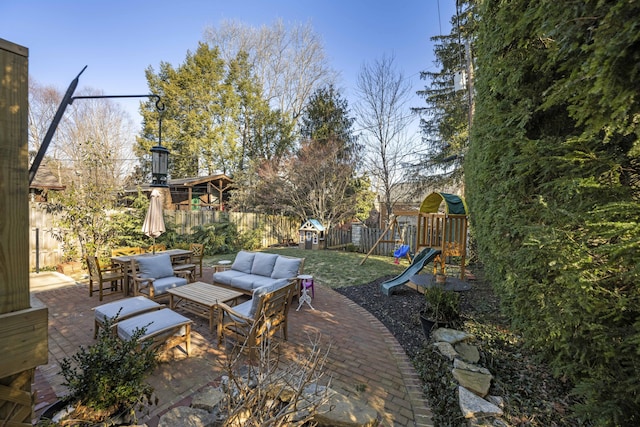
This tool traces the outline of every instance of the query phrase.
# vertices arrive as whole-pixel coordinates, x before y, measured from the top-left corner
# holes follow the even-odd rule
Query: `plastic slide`
[[[411,277],[419,273],[423,268],[425,264],[430,262],[442,252],[438,249],[426,248],[415,256],[412,262],[406,270],[405,270],[399,275],[381,284],[381,290],[386,296],[390,295],[392,288],[407,283]]]

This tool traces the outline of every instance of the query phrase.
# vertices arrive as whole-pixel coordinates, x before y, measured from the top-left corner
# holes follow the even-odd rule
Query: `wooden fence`
[[[30,226],[29,237],[29,255],[30,253],[29,265],[30,271],[39,268],[54,266],[61,262],[63,253],[62,246],[60,242],[53,237],[54,233],[58,230],[52,226],[53,222],[53,215],[48,213],[41,207],[40,203],[29,202],[29,222]]]
[[[326,234],[326,245],[327,249],[334,249],[343,248],[353,243],[352,234],[352,229],[329,229]]]
[[[298,220],[289,217],[241,212],[223,212],[211,210],[201,210],[197,211],[165,211],[165,220],[174,223],[177,234],[191,234],[194,226],[220,222],[227,219],[236,225],[238,231],[242,232],[255,229],[262,228],[262,247],[285,243],[290,241],[297,242],[300,224]],[[53,217],[42,208],[39,203],[30,203],[30,254],[29,269],[33,269],[55,266],[61,262],[63,253],[61,243],[53,238]],[[389,231],[382,240],[392,240],[392,243],[379,243],[371,254],[378,255],[391,256],[400,243],[410,244],[412,253],[416,250],[416,226],[408,226],[402,228],[401,233],[394,232],[395,236],[391,236]],[[343,248],[353,243],[353,234],[351,229],[331,229],[326,232],[327,248]],[[382,235],[385,230],[373,228],[359,228],[359,242],[356,246],[358,251],[368,253]]]
[[[220,222],[227,219],[236,225],[238,232],[262,228],[261,245],[265,247],[286,242],[292,239],[296,243],[300,225],[299,221],[289,217],[239,212],[224,212],[209,210],[201,210],[197,211],[164,211],[165,220],[175,224],[177,234],[191,234],[194,226]],[[52,236],[57,229],[53,227],[53,216],[45,211],[39,203],[34,202],[29,204],[30,224],[30,254],[29,267],[32,271],[37,269],[56,266],[62,261],[63,251],[61,243]]]
[[[243,232],[256,229],[262,229],[262,238],[261,243],[263,247],[267,247],[276,244],[287,242],[291,239],[296,242],[300,224],[299,220],[293,218],[281,216],[251,213],[237,212],[224,212],[209,210],[202,210],[198,211],[165,211],[165,220],[170,221],[175,225],[177,234],[192,234],[192,227],[202,225],[221,222],[227,220],[236,225],[238,232]]]

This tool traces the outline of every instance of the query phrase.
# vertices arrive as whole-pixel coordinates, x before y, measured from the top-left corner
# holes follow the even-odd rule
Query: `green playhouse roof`
[[[467,213],[466,204],[462,198],[454,194],[435,192],[427,196],[423,201],[420,207],[420,213],[437,213],[440,206],[443,201],[445,202],[445,213],[450,214],[466,215]]]

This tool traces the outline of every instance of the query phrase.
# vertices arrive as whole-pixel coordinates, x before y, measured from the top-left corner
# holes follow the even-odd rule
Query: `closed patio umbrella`
[[[157,188],[151,191],[149,207],[142,228],[142,230],[145,234],[153,239],[153,253],[155,253],[155,239],[166,231],[163,216],[163,210],[161,194]]]

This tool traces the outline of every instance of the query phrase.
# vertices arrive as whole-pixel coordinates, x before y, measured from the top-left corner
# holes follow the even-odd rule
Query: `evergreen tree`
[[[431,38],[435,43],[434,51],[436,71],[422,71],[419,77],[427,82],[426,89],[416,92],[425,99],[426,106],[417,107],[412,110],[420,114],[420,125],[424,149],[419,154],[421,159],[414,164],[412,170],[413,178],[428,185],[461,184],[463,179],[463,161],[468,147],[469,137],[469,127],[473,112],[471,79],[473,75],[473,47],[474,33],[476,29],[475,2],[459,1],[457,5],[458,13],[451,18],[451,32],[447,35],[439,35]],[[460,87],[456,86],[455,78],[462,78]]]
[[[571,2],[514,0],[508,3],[494,0],[480,2],[477,38],[476,110],[465,168],[466,192],[479,254],[486,266],[486,274],[499,291],[508,314],[531,346],[540,349],[556,373],[575,383],[575,392],[585,400],[578,410],[582,418],[603,426],[638,425],[640,356],[637,350],[640,339],[640,216],[638,119],[640,112],[638,93],[640,5],[635,2]]]
[[[161,63],[159,73],[155,74],[151,67],[146,71],[151,92],[161,96],[165,109],[162,113],[162,144],[170,150],[170,170],[172,179],[221,172],[232,175],[248,167],[250,161],[279,155],[293,146],[292,124],[277,111],[271,110],[262,93],[262,89],[253,75],[247,54],[241,51],[237,57],[227,62],[222,59],[217,48],[200,43],[195,53],[188,52],[184,63],[176,68],[167,63]],[[142,107],[144,122],[143,134],[138,139],[137,153],[143,157],[158,140],[158,113],[153,102],[146,102]]]
[[[352,156],[358,149],[358,136],[354,134],[353,127],[355,118],[349,116],[350,112],[347,101],[333,85],[329,85],[318,89],[311,95],[301,117],[300,133],[303,139],[311,139],[320,143],[324,143],[330,140],[341,141],[344,147],[344,156]]]

